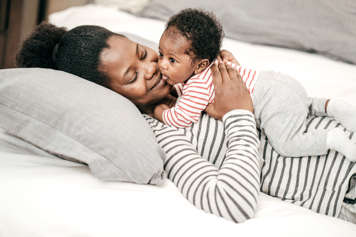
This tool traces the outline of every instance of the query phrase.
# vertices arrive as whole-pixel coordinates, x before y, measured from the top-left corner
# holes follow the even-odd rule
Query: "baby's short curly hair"
[[[168,21],[166,29],[170,27],[175,26],[186,38],[192,42],[192,50],[196,57],[200,59],[207,59],[211,62],[216,59],[219,53],[222,41],[223,36],[223,32],[221,24],[218,21],[213,13],[201,10],[188,8],[171,17]]]

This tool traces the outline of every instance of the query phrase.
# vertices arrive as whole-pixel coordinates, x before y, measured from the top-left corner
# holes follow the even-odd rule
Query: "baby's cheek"
[[[171,85],[173,85],[179,83],[184,83],[186,79],[188,79],[190,76],[190,74],[186,72],[188,71],[181,69],[183,70],[178,70],[173,74],[175,75],[169,78],[170,79],[172,83]]]

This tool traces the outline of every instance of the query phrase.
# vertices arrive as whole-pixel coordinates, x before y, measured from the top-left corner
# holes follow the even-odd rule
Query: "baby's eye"
[[[172,64],[173,63],[177,61],[173,58],[169,58],[169,60]]]
[[[162,57],[164,55],[160,52],[159,51],[159,56]]]

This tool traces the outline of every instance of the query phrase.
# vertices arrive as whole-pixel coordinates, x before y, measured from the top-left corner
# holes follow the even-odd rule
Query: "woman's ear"
[[[205,70],[209,65],[210,63],[208,59],[203,59],[201,60],[197,63],[195,67],[194,74],[198,74]]]

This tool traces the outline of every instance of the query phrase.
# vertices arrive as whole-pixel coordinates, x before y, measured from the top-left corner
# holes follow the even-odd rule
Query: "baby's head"
[[[161,37],[159,44],[159,66],[164,79],[166,79],[169,84],[183,83],[192,76],[201,72],[209,66],[213,60],[215,60],[219,53],[223,35],[222,27],[213,14],[201,10],[191,9],[186,9],[171,17],[168,22],[165,30]]]

